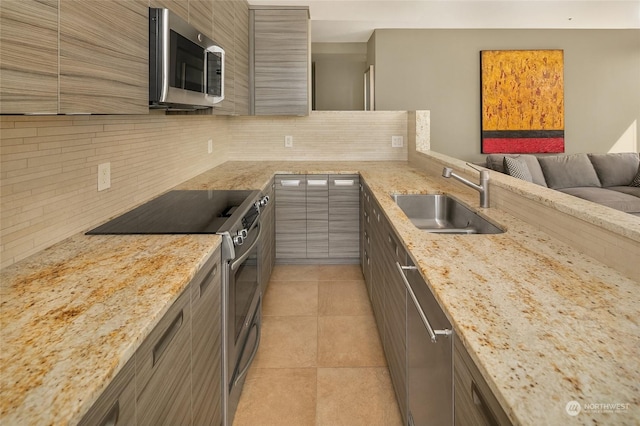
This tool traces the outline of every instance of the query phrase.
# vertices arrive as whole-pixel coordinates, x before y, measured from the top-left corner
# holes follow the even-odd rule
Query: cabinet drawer
[[[182,293],[142,344],[136,354],[136,377],[138,397],[144,392],[151,378],[157,373],[162,373],[175,367],[176,357],[180,357],[180,351],[185,347],[190,351],[191,314],[190,303],[190,285]]]
[[[512,424],[468,354],[457,336],[454,336],[454,406],[455,424],[460,425],[471,424],[475,425],[500,426]]]
[[[80,426],[128,425],[135,424],[135,355],[123,368],[117,375],[79,423]]]

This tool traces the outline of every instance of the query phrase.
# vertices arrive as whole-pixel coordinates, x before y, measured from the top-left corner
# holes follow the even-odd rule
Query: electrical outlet
[[[392,147],[395,148],[399,148],[403,147],[403,136],[392,136]]]
[[[213,152],[213,141],[214,140],[210,139],[208,141],[208,154],[212,154]]]
[[[111,183],[110,174],[110,163],[104,163],[98,165],[98,175],[97,190],[102,191],[110,188]]]
[[[291,136],[285,136],[285,142],[284,140],[285,146],[285,148],[292,148],[293,146],[293,137]]]

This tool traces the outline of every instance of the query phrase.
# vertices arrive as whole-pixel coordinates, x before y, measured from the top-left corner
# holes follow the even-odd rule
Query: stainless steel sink
[[[434,233],[461,234],[496,234],[505,232],[500,228],[455,199],[445,194],[393,194],[392,198],[417,228]]]

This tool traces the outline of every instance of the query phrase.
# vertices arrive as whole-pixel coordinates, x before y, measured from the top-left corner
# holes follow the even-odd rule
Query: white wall
[[[355,111],[364,109],[364,89],[363,78],[366,67],[366,43],[313,43],[312,48],[312,59],[315,71],[315,110],[322,111]]]

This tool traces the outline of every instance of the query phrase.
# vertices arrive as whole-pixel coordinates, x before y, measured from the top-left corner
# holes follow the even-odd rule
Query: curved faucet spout
[[[457,180],[470,187],[478,191],[480,196],[480,203],[481,207],[485,208],[489,208],[489,171],[485,170],[480,170],[480,184],[476,184],[470,181],[465,178],[454,173],[451,168],[445,167],[442,172],[442,176],[445,178],[449,178],[452,177]]]

